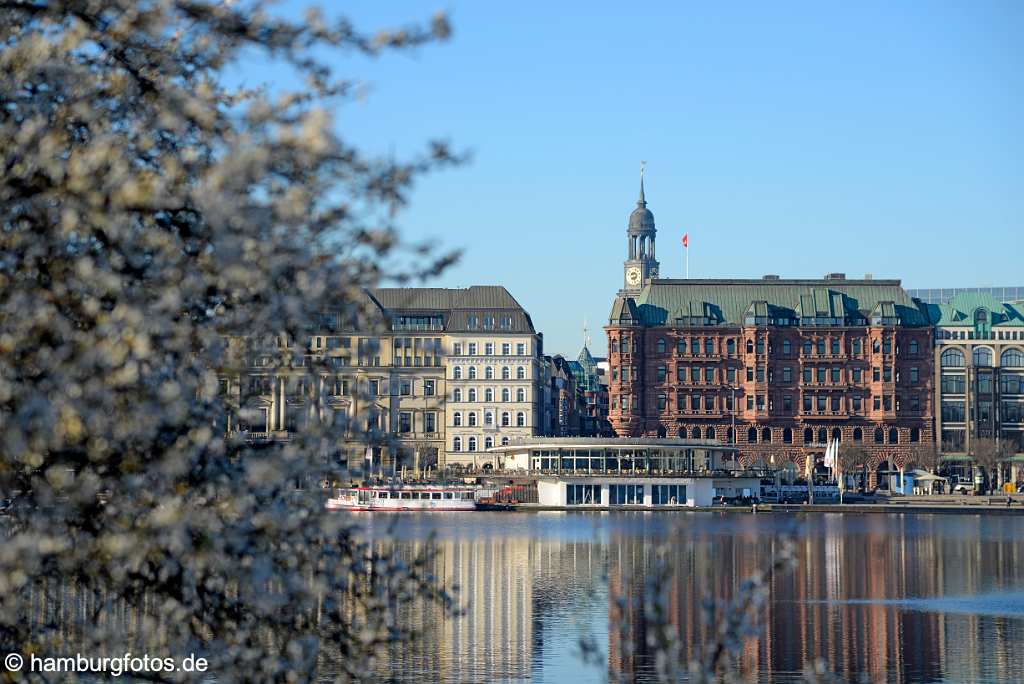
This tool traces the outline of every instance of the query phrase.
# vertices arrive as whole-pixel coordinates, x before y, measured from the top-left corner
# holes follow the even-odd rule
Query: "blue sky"
[[[337,129],[350,141],[381,153],[412,154],[428,139],[442,137],[473,154],[470,164],[422,180],[401,223],[405,236],[465,249],[463,260],[432,285],[503,284],[526,307],[545,336],[545,351],[576,357],[585,318],[591,327],[595,354],[606,349],[601,327],[622,279],[626,220],[636,201],[640,160],[647,160],[647,198],[656,218],[662,275],[682,277],[682,232],[690,233],[690,277],[819,277],[828,272],[901,278],[906,287],[1024,285],[1024,2],[738,2],[724,3],[466,2],[446,0],[444,6],[420,2],[352,2],[343,8],[363,28],[388,27],[448,10],[455,30],[449,42],[374,60],[338,57],[337,72],[369,83],[369,96],[337,111]],[[267,73],[255,68],[244,77],[255,86]],[[294,0],[285,11],[310,4]]]

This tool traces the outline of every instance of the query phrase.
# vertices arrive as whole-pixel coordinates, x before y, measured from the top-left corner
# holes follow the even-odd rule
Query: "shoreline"
[[[913,513],[1024,515],[1024,505],[1016,504],[1010,507],[987,503],[969,505],[925,504],[760,504],[755,507],[751,506],[677,507],[651,507],[639,505],[597,506],[551,506],[536,504],[507,504],[505,510],[517,512],[613,512],[618,511],[663,513],[708,512],[757,514],[790,513],[806,514],[815,513],[896,513],[904,512]]]

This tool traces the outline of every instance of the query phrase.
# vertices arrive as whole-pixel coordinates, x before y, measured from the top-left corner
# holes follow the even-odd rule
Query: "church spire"
[[[646,207],[647,204],[645,200],[644,183],[644,175],[645,171],[646,161],[641,161],[640,180],[640,191],[639,198],[637,203],[638,207]]]

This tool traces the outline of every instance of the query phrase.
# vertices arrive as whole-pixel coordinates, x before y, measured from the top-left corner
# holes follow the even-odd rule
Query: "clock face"
[[[636,285],[640,283],[641,279],[641,271],[639,267],[634,266],[627,268],[626,275],[626,280],[628,284],[632,285]]]

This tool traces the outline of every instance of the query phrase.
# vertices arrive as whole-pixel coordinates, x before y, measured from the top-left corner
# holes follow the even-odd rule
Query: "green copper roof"
[[[929,319],[922,305],[910,297],[897,280],[845,280],[656,280],[644,288],[635,298],[636,310],[643,326],[674,325],[677,318],[700,316],[707,318],[712,325],[720,324],[741,325],[747,316],[797,319],[810,317],[843,319],[849,325],[861,324],[873,316],[898,317],[900,324],[910,326],[929,326]],[[619,297],[614,304],[611,319],[614,324],[629,311],[628,298]]]
[[[1024,310],[1016,303],[1000,302],[989,293],[979,292],[961,292],[954,296],[948,304],[928,305],[930,316],[936,326],[943,327],[973,326],[975,312],[979,309],[984,309],[991,315],[991,327],[1024,327]]]

